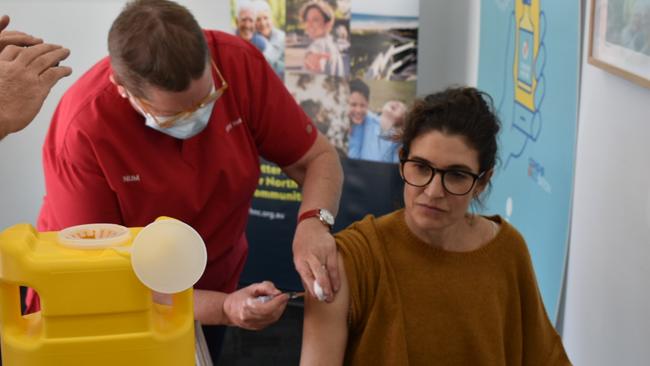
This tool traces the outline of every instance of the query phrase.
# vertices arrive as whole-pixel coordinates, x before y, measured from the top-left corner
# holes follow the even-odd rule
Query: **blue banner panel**
[[[478,87],[492,95],[502,123],[500,138],[500,161],[487,202],[486,213],[499,213],[521,231],[528,243],[542,296],[551,321],[556,322],[563,285],[570,227],[577,125],[580,42],[580,2],[574,1],[565,2],[536,0],[491,0],[481,2],[480,57]]]

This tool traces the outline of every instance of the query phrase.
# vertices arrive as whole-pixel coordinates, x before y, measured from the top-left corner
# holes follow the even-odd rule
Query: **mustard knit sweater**
[[[345,360],[345,365],[491,365],[570,365],[560,338],[548,319],[538,289],[530,257],[525,242],[516,229],[497,216],[488,218],[501,224],[501,228],[494,239],[479,249],[471,252],[449,252],[431,247],[411,233],[404,221],[404,211],[400,210],[379,218],[368,216],[335,236],[344,261],[350,292],[350,328]]]

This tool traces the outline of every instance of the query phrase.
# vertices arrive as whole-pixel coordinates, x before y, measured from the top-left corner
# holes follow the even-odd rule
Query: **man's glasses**
[[[445,191],[453,195],[464,195],[470,192],[474,186],[477,180],[483,177],[485,172],[478,174],[456,169],[441,169],[432,167],[427,163],[420,160],[405,159],[401,161],[402,177],[405,183],[418,187],[423,187],[428,185],[433,179],[436,173],[440,173],[441,177],[442,185]]]
[[[228,86],[220,71],[213,60],[211,60],[212,67],[216,72],[220,79],[221,86],[215,91],[210,93],[191,108],[185,111],[170,116],[160,117],[156,117],[154,113],[150,113],[151,105],[139,98],[134,97],[145,113],[151,116],[159,127],[166,128],[173,126],[178,121],[191,115],[199,109],[204,107],[221,97],[227,88]]]

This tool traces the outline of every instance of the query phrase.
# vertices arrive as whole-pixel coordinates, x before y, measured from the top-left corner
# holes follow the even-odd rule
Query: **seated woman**
[[[430,95],[416,102],[406,117],[401,135],[400,172],[404,181],[404,208],[381,217],[368,216],[336,235],[342,280],[338,295],[330,304],[306,298],[301,365],[515,365],[570,365],[560,338],[547,317],[538,288],[526,244],[518,231],[500,216],[483,216],[471,213],[469,207],[489,186],[497,157],[497,136],[499,125],[488,95],[472,88],[457,88]]]

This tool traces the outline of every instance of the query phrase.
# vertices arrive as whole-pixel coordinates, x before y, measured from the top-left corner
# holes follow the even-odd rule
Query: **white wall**
[[[586,56],[582,64],[580,111],[574,196],[564,324],[564,340],[567,350],[575,365],[605,366],[616,365],[650,365],[650,114],[650,89],[643,88],[587,63]],[[583,38],[585,56],[588,37],[586,27]]]
[[[19,133],[8,136],[0,142],[0,230],[19,222],[35,223],[44,192],[43,175],[41,165],[41,147],[53,112],[64,91],[92,65],[107,53],[107,35],[111,24],[125,3],[125,0],[0,0],[0,14],[10,14],[11,22],[8,29],[20,30],[42,38],[47,42],[61,44],[71,49],[71,56],[63,63],[73,68],[73,74],[59,82],[53,89],[40,112],[31,125]],[[230,30],[229,0],[176,0],[191,10],[201,25],[206,28]]]
[[[419,40],[418,49],[418,75],[417,90],[418,96],[441,90],[451,85],[465,85],[476,86],[478,75],[478,67],[480,16],[480,0],[420,0]]]

